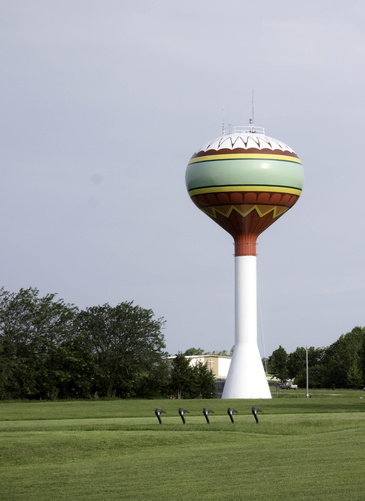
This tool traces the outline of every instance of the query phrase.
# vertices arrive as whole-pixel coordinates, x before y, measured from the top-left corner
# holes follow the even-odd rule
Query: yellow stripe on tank
[[[237,154],[210,155],[195,157],[190,160],[188,165],[195,163],[202,162],[218,160],[241,159],[254,159],[275,160],[279,160],[293,162],[301,164],[301,162],[298,157],[292,157],[294,156],[272,154],[268,153],[264,154],[253,154],[235,153]]]
[[[266,186],[249,186],[221,186],[201,188],[193,189],[188,192],[191,197],[196,195],[203,194],[221,192],[259,192],[270,192],[283,193],[295,195],[300,196],[302,191],[301,189],[289,188],[284,187]]]

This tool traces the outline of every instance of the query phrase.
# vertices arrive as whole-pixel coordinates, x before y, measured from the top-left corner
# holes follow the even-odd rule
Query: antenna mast
[[[254,118],[254,91],[252,88],[252,98],[251,103],[252,107],[251,114],[251,118],[249,119],[249,123],[251,126],[251,132],[255,132],[253,128]]]
[[[256,131],[253,124],[254,124],[254,91],[252,88],[252,98],[251,103],[252,107],[251,112],[251,117],[249,120],[250,127],[250,131],[251,133],[255,133]]]

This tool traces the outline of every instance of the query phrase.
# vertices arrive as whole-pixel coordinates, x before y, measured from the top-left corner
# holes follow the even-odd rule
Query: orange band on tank
[[[244,234],[235,236],[235,256],[256,256],[256,247],[257,235],[249,235]]]

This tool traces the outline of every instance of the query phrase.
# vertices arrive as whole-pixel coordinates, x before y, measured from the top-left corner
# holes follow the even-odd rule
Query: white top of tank
[[[252,125],[246,126],[232,126],[230,125],[227,132],[223,131],[223,135],[211,141],[198,150],[197,152],[205,152],[209,150],[214,150],[218,151],[224,149],[234,150],[238,148],[247,150],[252,149],[262,150],[265,149],[287,151],[295,154],[294,150],[284,143],[276,139],[266,136],[263,128]]]

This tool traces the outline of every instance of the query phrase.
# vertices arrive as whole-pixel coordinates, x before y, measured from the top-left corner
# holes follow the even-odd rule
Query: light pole
[[[308,368],[308,349],[306,346],[306,398],[309,398],[309,390],[308,392],[309,385]]]

